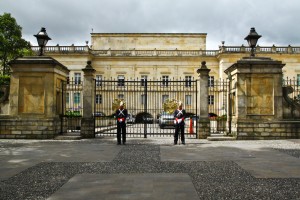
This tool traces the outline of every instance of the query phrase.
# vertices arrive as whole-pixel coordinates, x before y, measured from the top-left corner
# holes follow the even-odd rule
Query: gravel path
[[[0,200],[13,199],[45,199],[49,197],[70,179],[75,175],[84,173],[95,174],[142,173],[187,173],[192,179],[195,188],[199,196],[199,199],[289,199],[300,199],[300,179],[295,178],[283,179],[261,179],[255,178],[232,161],[215,161],[209,162],[205,161],[197,162],[160,162],[160,145],[167,144],[172,140],[147,141],[146,143],[142,140],[130,140],[130,145],[122,146],[122,149],[112,162],[83,163],[77,162],[43,162],[31,167],[8,179],[0,182]],[[300,158],[300,149],[299,144],[286,141],[250,141],[256,144],[263,144],[267,146],[283,152],[295,157]],[[15,148],[26,144],[27,142],[22,143],[18,142],[9,144],[0,141],[0,149]],[[114,140],[90,140],[86,141],[76,141],[79,142],[101,142],[115,144]],[[191,140],[190,143],[199,143],[199,140]],[[237,142],[250,142],[248,141],[231,141],[232,143]],[[201,143],[209,143],[205,139]],[[229,142],[222,142],[227,144]]]

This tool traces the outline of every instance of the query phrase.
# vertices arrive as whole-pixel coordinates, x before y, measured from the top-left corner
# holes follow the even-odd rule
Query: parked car
[[[162,129],[167,126],[171,127],[175,127],[174,122],[174,118],[173,114],[169,114],[165,112],[162,112],[159,117],[158,122],[159,120],[159,127]]]
[[[101,117],[106,115],[102,112],[96,112],[92,114],[94,115],[92,116],[97,117]]]
[[[131,123],[131,124],[135,123],[135,118],[130,114],[128,114],[126,120],[127,123]]]

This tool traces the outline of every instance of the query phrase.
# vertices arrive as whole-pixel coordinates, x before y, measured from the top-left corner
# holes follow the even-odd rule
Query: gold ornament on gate
[[[119,109],[121,101],[122,103],[123,101],[123,107],[126,108],[126,103],[123,99],[119,99],[117,98],[113,100],[112,105],[112,110],[115,111],[118,109]]]
[[[166,99],[164,103],[163,102],[163,107],[164,111],[168,113],[169,114],[175,113],[174,112],[178,106],[178,101],[174,99]]]

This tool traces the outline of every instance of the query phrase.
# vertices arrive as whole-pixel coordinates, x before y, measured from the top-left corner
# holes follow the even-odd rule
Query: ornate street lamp
[[[51,40],[51,39],[46,32],[46,29],[43,27],[42,27],[40,32],[37,33],[39,34],[34,35],[37,39],[38,44],[40,48],[39,56],[42,56],[43,54],[43,50],[49,40]]]
[[[261,36],[262,35],[258,35],[257,32],[256,32],[254,27],[253,26],[250,30],[250,32],[246,38],[245,36],[245,41],[246,39],[251,49],[251,57],[254,57],[255,55],[254,53],[256,45],[258,40]]]

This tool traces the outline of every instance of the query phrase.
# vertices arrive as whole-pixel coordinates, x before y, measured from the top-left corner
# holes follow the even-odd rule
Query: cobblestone
[[[170,145],[171,139],[128,139],[128,145],[122,145],[120,151],[111,162],[41,162],[7,179],[0,182],[0,199],[32,199],[36,200],[41,199],[47,199],[71,179],[74,175],[86,173],[91,174],[131,174],[136,173],[140,174],[149,173],[187,173],[191,178],[200,199],[300,199],[300,178],[256,178],[246,171],[233,161],[161,161],[160,145]],[[217,146],[242,144],[262,145],[267,148],[272,148],[278,151],[283,152],[296,158],[300,158],[300,144],[284,140],[276,141],[228,141],[212,142]],[[12,150],[34,144],[43,145],[43,143],[48,144],[56,144],[60,141],[30,141],[0,140],[0,152],[8,149]],[[96,139],[89,140],[62,142],[60,143],[74,143],[116,145],[115,139]],[[182,146],[182,148],[187,148],[191,146],[207,144],[213,144],[206,140],[197,140],[188,140],[188,145]]]

